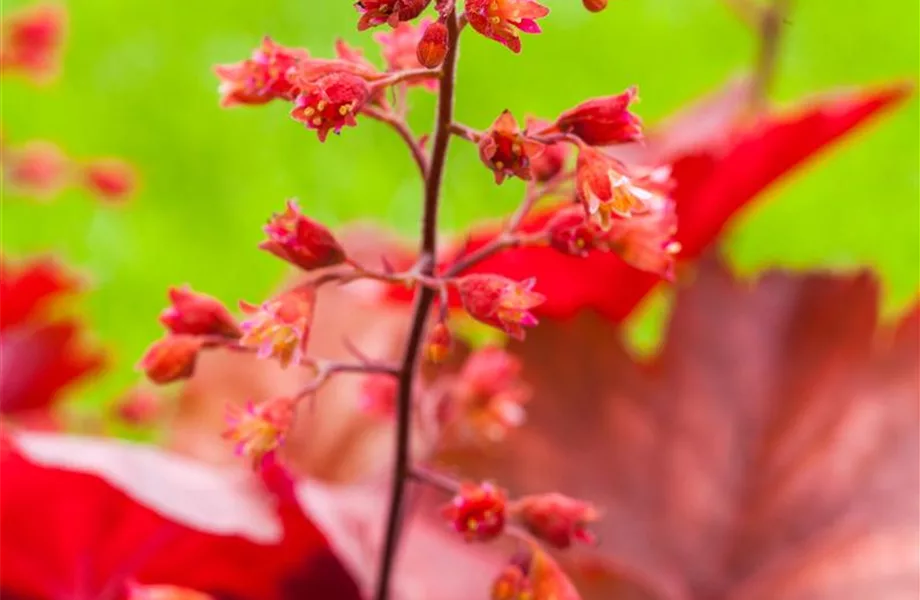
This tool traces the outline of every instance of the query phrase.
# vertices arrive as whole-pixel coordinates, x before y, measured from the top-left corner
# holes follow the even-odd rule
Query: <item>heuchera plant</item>
[[[493,583],[494,600],[578,597],[545,548],[565,549],[576,543],[594,543],[591,525],[603,517],[599,507],[558,492],[513,498],[497,481],[461,481],[411,461],[412,433],[419,418],[435,438],[472,443],[496,441],[521,423],[530,392],[520,379],[520,361],[499,347],[485,347],[457,357],[461,370],[449,391],[432,384],[432,373],[455,356],[456,345],[449,318],[452,308],[516,340],[524,339],[546,297],[536,279],[481,269],[504,250],[539,249],[575,259],[606,252],[660,280],[671,281],[682,246],[677,237],[681,224],[673,194],[675,186],[665,162],[638,166],[625,160],[617,147],[642,141],[643,123],[631,110],[639,94],[634,86],[614,95],[580,101],[551,121],[504,111],[482,130],[454,119],[455,76],[462,35],[479,34],[518,54],[522,49],[521,33],[536,34],[550,9],[533,0],[436,0],[436,21],[421,17],[432,0],[365,0],[357,3],[359,31],[387,24],[392,30],[375,35],[388,68],[381,70],[341,40],[336,45],[334,58],[319,58],[266,37],[247,60],[216,66],[221,105],[226,108],[288,102],[291,117],[323,142],[370,119],[387,124],[405,143],[422,179],[421,229],[417,252],[405,267],[384,260],[379,268],[354,258],[327,227],[308,216],[294,199],[269,219],[260,248],[303,272],[296,284],[258,303],[240,302],[245,318],[239,325],[217,299],[188,288],[174,288],[161,319],[168,333],[151,346],[138,365],[153,382],[164,384],[191,377],[201,352],[218,348],[250,353],[286,368],[304,368],[314,375],[308,385],[231,409],[224,435],[257,471],[274,464],[298,413],[331,378],[350,373],[366,377],[361,402],[368,412],[394,417],[396,426],[391,488],[374,598],[389,599],[397,548],[406,511],[408,482],[416,481],[451,494],[440,515],[459,538],[475,544],[508,535],[523,542]],[[401,361],[390,363],[369,358],[361,349],[353,346],[351,362],[310,355],[309,341],[320,287],[363,280],[413,292],[413,307]],[[444,262],[438,252],[438,214],[448,146],[454,138],[469,143],[499,185],[511,178],[527,182],[523,200],[495,235]],[[415,85],[438,95],[433,132],[420,136],[407,125],[407,89]],[[535,205],[563,192],[574,202],[534,218]],[[607,2],[584,2],[589,11],[603,11]],[[761,93],[765,81],[755,81],[754,90]]]

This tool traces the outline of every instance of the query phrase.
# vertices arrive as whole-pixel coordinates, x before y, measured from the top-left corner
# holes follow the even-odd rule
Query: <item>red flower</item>
[[[193,291],[188,285],[170,288],[168,294],[171,305],[162,312],[159,318],[161,323],[172,333],[177,334],[206,335],[215,335],[233,338],[239,337],[241,332],[235,320],[225,306],[217,299],[209,295]]]
[[[431,0],[360,0],[354,4],[356,8],[362,15],[358,23],[358,30],[362,31],[386,23],[393,27],[397,26],[400,21],[408,21],[417,17],[430,4]]]
[[[478,541],[488,541],[498,536],[503,532],[506,518],[506,496],[503,490],[487,482],[479,484],[466,482],[462,484],[459,491],[449,504],[445,505],[441,512],[443,516],[457,532],[462,534],[467,542]]]
[[[263,40],[261,46],[254,51],[251,58],[237,63],[215,66],[215,72],[220,79],[219,92],[221,96],[221,106],[229,107],[241,104],[252,105],[263,104],[275,99],[292,100],[296,91],[287,74],[298,64],[308,58],[306,50],[281,46],[266,36]]]
[[[587,214],[596,220],[599,226],[605,230],[609,229],[611,221],[614,215],[627,217],[635,213],[645,212],[654,195],[652,191],[642,187],[626,173],[625,166],[596,149],[582,146],[579,150],[576,171],[576,197],[583,205]]]
[[[345,260],[345,252],[331,232],[321,224],[303,215],[294,199],[289,199],[285,212],[274,215],[264,229],[269,239],[259,244],[260,248],[305,270],[311,270],[339,264]]]
[[[315,302],[315,289],[307,284],[284,292],[258,306],[240,302],[241,309],[252,317],[241,325],[244,334],[239,341],[241,345],[257,348],[259,358],[277,358],[283,368],[292,363],[299,363],[305,354],[313,317]]]
[[[114,412],[117,417],[126,423],[136,426],[148,426],[154,424],[162,416],[164,405],[162,397],[151,390],[136,388],[130,390],[118,399],[114,407]]]
[[[480,157],[484,164],[494,171],[496,183],[500,185],[506,176],[514,175],[525,180],[529,180],[533,177],[530,168],[532,160],[540,155],[543,151],[544,145],[527,138],[522,134],[516,121],[510,111],[505,110],[501,114],[481,137],[478,144]]]
[[[425,28],[416,50],[417,59],[420,64],[428,68],[435,68],[442,64],[448,49],[448,30],[445,24],[438,21],[429,24]],[[430,85],[436,85],[433,81]]]
[[[572,545],[573,540],[585,543],[595,543],[595,538],[585,527],[599,519],[599,512],[593,505],[556,493],[525,496],[516,501],[511,511],[532,534],[556,548],[565,549]]]
[[[424,353],[427,360],[432,363],[438,364],[444,361],[448,355],[450,351],[452,343],[452,337],[449,329],[446,324],[442,322],[438,322],[432,326],[427,334],[424,345]]]
[[[549,243],[551,247],[565,254],[581,257],[587,257],[590,251],[596,249],[602,242],[604,234],[595,223],[585,218],[583,209],[573,206],[559,210],[549,220],[546,226],[546,230],[549,234]]]
[[[123,161],[116,159],[102,159],[93,161],[84,168],[83,174],[84,184],[87,189],[102,200],[116,202],[126,199],[136,189],[136,176],[132,167]]]
[[[423,19],[416,25],[409,23],[400,23],[390,32],[379,32],[373,36],[381,47],[382,54],[390,71],[396,71],[410,69],[417,69],[422,67],[419,56],[419,50],[423,37],[423,32],[427,33],[432,27],[432,22],[428,19]],[[414,80],[410,85],[418,85],[423,86],[430,90],[437,90],[438,84],[437,80],[432,78]],[[444,49],[446,53],[446,27],[445,29]],[[434,27],[433,31],[437,32],[438,28]],[[443,24],[437,24],[443,28]]]
[[[236,453],[250,460],[254,470],[261,470],[268,455],[276,450],[282,445],[295,417],[296,402],[289,398],[279,397],[256,404],[250,402],[243,408],[231,406],[228,413],[228,428],[223,432],[223,437],[236,443]]]
[[[679,242],[673,240],[678,230],[678,223],[673,200],[662,198],[655,198],[648,212],[627,218],[614,219],[604,238],[604,242],[628,264],[640,270],[654,273],[666,279],[673,279],[675,258],[681,248]]]
[[[542,32],[535,20],[544,17],[549,14],[549,9],[534,0],[465,0],[465,13],[470,24],[477,32],[504,45],[517,54],[521,49],[521,43],[518,30],[528,33],[536,34]]]
[[[582,0],[584,7],[591,12],[600,12],[604,10],[607,6],[609,0]]]
[[[139,363],[138,368],[143,371],[152,382],[159,384],[169,383],[190,377],[194,371],[198,354],[204,342],[199,338],[191,335],[167,335],[151,345]]]
[[[303,123],[309,129],[316,129],[321,142],[325,140],[330,130],[337,134],[346,126],[352,127],[357,125],[355,117],[370,97],[370,89],[364,78],[342,72],[334,72],[319,78],[304,86],[295,101],[295,106],[290,113],[293,118]]]
[[[563,141],[543,146],[543,151],[531,160],[531,169],[534,179],[541,182],[549,181],[561,172],[564,167],[569,148]],[[527,118],[526,133],[538,132],[549,127],[550,123],[537,119]]]
[[[322,535],[295,504],[280,492],[269,495],[254,477],[243,472],[230,472],[147,447],[120,442],[46,434],[13,435],[12,447],[0,455],[3,484],[0,488],[0,553],[4,557],[0,575],[0,596],[7,598],[66,598],[76,600],[122,597],[135,582],[145,586],[171,586],[236,600],[294,600],[310,595],[351,600],[360,598],[354,584],[330,551]]]
[[[70,183],[71,173],[71,161],[55,143],[41,141],[35,141],[4,151],[3,166],[4,177],[15,193],[43,198],[49,198],[59,193]]]
[[[5,17],[0,25],[2,36],[0,40],[0,71],[11,70],[21,72],[35,81],[41,82],[51,78],[58,70],[65,32],[66,22],[66,13],[62,7],[55,4],[43,4],[26,8]]]
[[[576,135],[589,145],[609,145],[635,141],[642,138],[641,120],[627,110],[630,104],[636,100],[638,93],[636,87],[631,87],[621,94],[588,100],[561,114],[556,121],[555,126],[559,131]]]
[[[83,343],[84,326],[73,318],[51,319],[46,312],[49,306],[75,293],[80,283],[53,260],[37,259],[14,267],[0,257],[0,296],[2,303],[0,314],[0,413],[8,415],[49,408],[69,386],[100,370],[104,364],[104,356],[96,350],[87,350]]]
[[[493,583],[491,593],[491,600],[531,600],[535,598],[533,588],[523,568],[517,564],[512,563],[503,568]]]
[[[531,291],[536,282],[533,278],[520,282],[496,275],[483,274],[463,276],[455,282],[464,309],[475,319],[502,330],[513,338],[521,340],[525,337],[524,328],[537,325],[537,320],[529,310],[544,302],[543,295]]]

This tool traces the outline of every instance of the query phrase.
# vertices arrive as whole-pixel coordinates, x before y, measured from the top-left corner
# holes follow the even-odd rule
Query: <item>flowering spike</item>
[[[554,179],[562,170],[568,156],[569,148],[567,144],[562,142],[544,145],[543,150],[539,155],[533,157],[531,164],[531,171],[534,179],[540,182],[544,182]],[[528,118],[526,128],[525,135],[547,129],[551,124],[543,120]]]
[[[556,493],[547,494],[526,496],[518,500],[511,508],[511,512],[532,534],[556,548],[563,549],[568,548],[575,541],[591,544],[595,543],[595,538],[585,527],[599,519],[599,511],[591,504]]]
[[[549,13],[549,9],[534,0],[465,0],[465,13],[470,25],[479,33],[506,46],[514,52],[519,53],[521,49],[521,43],[518,30],[528,33],[540,33],[540,28],[535,19],[544,18]]]
[[[559,131],[576,135],[589,145],[608,145],[635,141],[642,138],[641,120],[629,111],[629,105],[638,99],[637,87],[631,87],[621,94],[588,100],[563,113],[558,118],[555,124]]]
[[[366,376],[361,384],[358,399],[359,407],[367,414],[391,419],[396,413],[396,400],[398,389],[398,380],[390,374],[377,373]]]
[[[136,175],[132,167],[124,161],[116,159],[98,159],[87,164],[83,170],[83,183],[86,189],[101,200],[112,202],[122,201],[132,194],[136,187]]]
[[[442,515],[458,533],[462,534],[466,542],[481,541],[488,541],[500,535],[504,529],[506,517],[506,496],[505,491],[487,482],[479,484],[464,482],[450,503],[442,507]]]
[[[254,469],[259,470],[268,456],[282,445],[295,417],[296,401],[285,397],[278,397],[256,404],[249,402],[243,407],[229,406],[227,418],[228,428],[223,432],[223,437],[236,443],[236,453],[250,460]]]
[[[607,6],[609,0],[582,0],[584,6],[588,11],[593,12],[600,12],[604,10]]]
[[[438,322],[429,330],[424,346],[424,351],[426,359],[433,364],[440,364],[445,360],[450,351],[452,343],[452,337],[449,329],[444,322]]]
[[[261,46],[254,51],[250,59],[231,64],[217,65],[214,70],[220,80],[219,92],[221,96],[221,106],[228,107],[239,105],[255,105],[264,104],[275,99],[292,100],[297,91],[289,79],[289,72],[301,62],[309,58],[306,50],[281,46],[266,36],[263,40]]]
[[[510,111],[505,110],[501,114],[481,137],[478,144],[481,161],[494,171],[496,183],[500,184],[506,176],[513,175],[525,180],[529,180],[533,177],[530,168],[532,160],[543,152],[544,145],[525,137],[521,132],[516,121]]]
[[[9,15],[2,20],[0,42],[0,71],[18,71],[38,83],[45,83],[55,75],[59,67],[61,50],[64,39],[67,15],[62,7],[52,4],[29,7]]]
[[[258,247],[305,270],[311,270],[339,264],[345,260],[345,251],[329,230],[321,224],[303,215],[300,210],[295,199],[289,199],[284,213],[275,213],[263,230],[269,238],[261,243]]]
[[[193,335],[168,335],[154,343],[150,346],[138,365],[139,370],[143,370],[151,381],[158,384],[164,384],[190,377],[193,373],[198,353],[203,344],[202,340]]]
[[[576,196],[584,207],[588,215],[595,219],[603,230],[610,229],[612,215],[628,216],[648,210],[648,204],[654,196],[653,192],[634,184],[625,171],[625,166],[594,148],[583,146],[579,150],[576,168]]]
[[[344,126],[356,127],[355,117],[370,97],[370,89],[365,79],[348,73],[334,72],[317,79],[302,89],[295,101],[295,105],[290,114],[296,120],[300,121],[309,129],[316,129],[321,142],[325,140],[330,130],[338,134]]]
[[[293,362],[298,364],[304,356],[312,322],[315,299],[315,289],[309,285],[303,285],[282,293],[258,306],[240,302],[243,311],[250,315],[250,319],[242,323],[241,327],[244,333],[238,342],[243,346],[257,348],[259,358],[277,358],[283,368]]]
[[[386,23],[395,28],[401,21],[410,21],[419,15],[430,4],[431,0],[360,0],[354,4],[356,8],[362,15],[358,23],[358,30],[362,31]]]
[[[463,308],[475,319],[502,330],[516,339],[522,340],[525,334],[523,328],[536,325],[538,321],[529,309],[536,307],[544,301],[544,295],[531,291],[536,281],[532,279],[519,282],[497,275],[483,274],[473,274],[457,279],[455,283],[459,292]]]
[[[416,53],[417,59],[420,64],[428,68],[435,68],[441,65],[446,55],[448,48],[448,30],[445,24],[438,21],[429,24],[425,27],[424,32],[419,41],[417,46]]]
[[[188,286],[170,288],[168,294],[171,305],[160,314],[160,322],[173,334],[214,335],[237,339],[242,333],[235,320],[225,306],[214,297],[194,291]]]

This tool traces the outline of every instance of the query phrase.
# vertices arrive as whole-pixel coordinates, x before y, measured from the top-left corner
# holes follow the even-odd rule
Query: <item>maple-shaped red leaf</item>
[[[0,488],[0,596],[19,599],[121,600],[131,582],[185,588],[234,600],[294,600],[308,597],[354,599],[358,596],[353,582],[330,552],[323,536],[304,515],[290,494],[269,495],[252,474],[241,470],[221,470],[152,448],[111,441],[49,434],[15,434],[0,456],[4,483]]]
[[[44,257],[13,266],[0,258],[0,296],[2,303],[0,314],[0,412],[7,414],[33,412],[50,407],[67,387],[101,369],[104,364],[104,357],[100,352],[87,349],[83,343],[84,325],[74,318],[54,318],[49,315],[51,305],[74,294],[79,288],[79,281],[55,261]]]
[[[675,186],[671,196],[676,202],[678,230],[675,240],[681,244],[680,260],[696,259],[715,239],[733,215],[777,181],[881,111],[895,105],[909,94],[909,86],[898,85],[826,96],[799,105],[789,110],[752,119],[743,119],[743,85],[733,82],[726,90],[684,110],[686,116],[677,115],[651,134],[647,147],[641,152],[643,160],[670,165]],[[482,262],[468,272],[494,273],[518,280],[534,276],[538,282],[534,290],[546,296],[546,302],[535,311],[540,317],[567,318],[584,309],[593,309],[611,321],[622,321],[661,279],[629,266],[613,253],[591,252],[587,258],[564,255],[549,247],[510,249]],[[478,249],[497,235],[496,226],[475,231],[467,243],[447,254],[446,264],[455,256]],[[539,231],[556,211],[544,209],[524,221],[523,231]],[[391,296],[404,301],[412,297],[405,289],[392,288]]]
[[[525,376],[537,394],[528,407],[528,423],[486,454],[444,457],[461,466],[465,477],[494,479],[515,495],[557,490],[595,503],[604,513],[596,528],[601,540],[598,549],[576,553],[568,567],[586,600],[629,598],[668,600],[786,600],[895,599],[916,597],[920,575],[920,510],[920,307],[891,330],[877,326],[878,284],[872,275],[766,274],[754,284],[736,281],[720,264],[706,262],[691,287],[680,291],[661,354],[647,363],[636,362],[620,344],[616,328],[591,315],[563,323],[545,321],[518,349],[525,364]]]

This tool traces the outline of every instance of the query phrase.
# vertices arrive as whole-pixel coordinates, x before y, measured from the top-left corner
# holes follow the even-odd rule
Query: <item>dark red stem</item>
[[[407,484],[411,473],[410,454],[411,410],[412,385],[425,326],[436,292],[428,286],[419,286],[416,293],[411,327],[400,372],[397,400],[397,428],[391,493],[384,544],[374,599],[388,600],[401,526]],[[420,273],[429,277],[434,274],[437,237],[437,217],[439,198],[449,139],[453,111],[455,72],[458,45],[459,29],[455,11],[451,11],[446,20],[448,32],[449,46],[443,65],[431,159],[426,178],[420,250]]]

